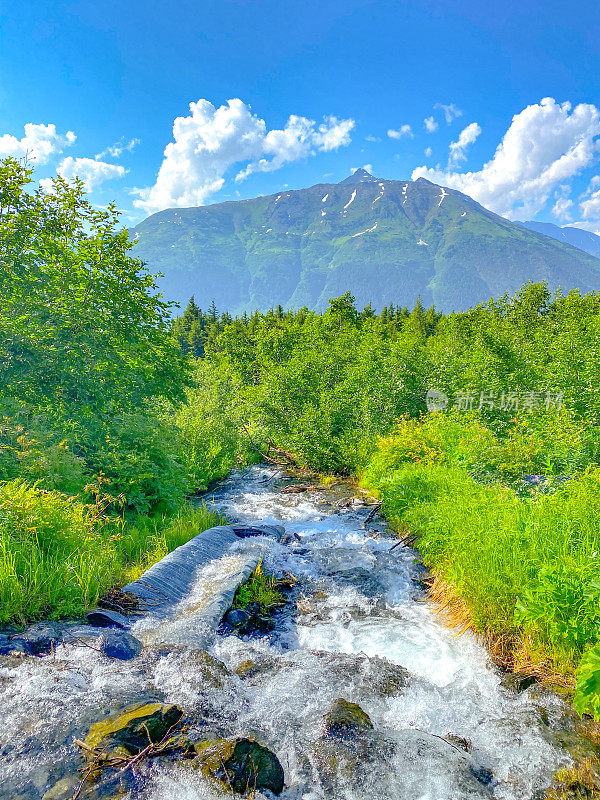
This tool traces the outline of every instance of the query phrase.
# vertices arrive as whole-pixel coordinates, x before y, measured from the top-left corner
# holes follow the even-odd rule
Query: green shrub
[[[576,688],[574,698],[574,707],[579,714],[591,714],[596,721],[600,721],[600,644],[585,652],[576,674]]]
[[[158,413],[118,415],[105,425],[90,430],[85,440],[86,460],[93,474],[103,473],[106,484],[105,490],[111,494],[124,496],[126,508],[138,514],[154,511],[174,511],[182,502],[190,488],[189,478],[183,462],[183,454],[179,442],[179,432],[174,424]]]
[[[187,402],[178,411],[175,418],[178,446],[184,458],[189,484],[195,491],[207,488],[209,484],[225,476],[232,468],[260,460],[260,455],[253,447],[249,436],[244,429],[243,400],[243,387],[230,368],[225,364],[220,365],[206,362],[198,362],[195,387],[188,391]]]
[[[95,604],[100,594],[111,586],[128,582],[172,550],[207,528],[223,523],[223,519],[203,506],[181,508],[175,516],[140,517],[134,522],[100,517],[98,507],[83,504],[54,491],[45,491],[16,480],[0,485],[0,621],[24,623],[42,617],[78,617]]]

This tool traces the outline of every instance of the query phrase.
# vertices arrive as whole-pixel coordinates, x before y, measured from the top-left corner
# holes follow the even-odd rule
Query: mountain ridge
[[[600,260],[582,251],[494,214],[466,195],[420,178],[413,182],[376,178],[360,169],[339,183],[321,183],[305,189],[288,190],[261,197],[185,209],[169,209],[156,213],[135,227],[132,232],[138,243],[134,252],[148,263],[151,270],[165,273],[158,283],[166,298],[185,303],[193,293],[198,303],[205,306],[214,300],[218,307],[236,313],[277,306],[325,309],[330,298],[351,290],[359,305],[413,305],[417,298],[444,311],[458,310],[517,289],[528,280],[546,280],[551,288],[576,286],[584,291],[600,287]]]
[[[600,236],[590,231],[572,226],[559,226],[552,223],[532,221],[520,223],[529,229],[543,234],[559,241],[565,242],[600,259]]]

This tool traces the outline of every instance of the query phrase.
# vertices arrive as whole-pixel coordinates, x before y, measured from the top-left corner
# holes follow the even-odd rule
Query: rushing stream
[[[418,585],[419,569],[413,550],[395,545],[379,518],[364,527],[369,508],[357,502],[341,508],[339,501],[351,497],[348,488],[281,494],[282,476],[270,469],[256,467],[225,480],[207,499],[231,518],[245,522],[274,522],[284,524],[289,544],[266,538],[239,541],[239,549],[261,546],[266,570],[291,574],[299,581],[292,602],[278,617],[276,630],[260,638],[217,633],[208,648],[230,671],[211,681],[199,667],[192,648],[160,648],[160,629],[146,621],[133,630],[147,645],[141,657],[129,662],[110,661],[91,648],[74,644],[61,647],[54,656],[0,661],[1,747],[0,798],[39,798],[63,775],[81,764],[72,737],[81,737],[93,722],[132,703],[155,698],[180,705],[199,731],[208,726],[222,736],[252,736],[277,753],[285,772],[284,800],[461,800],[466,797],[529,800],[542,796],[556,768],[570,761],[553,736],[565,714],[562,701],[535,688],[519,693],[503,686],[498,672],[489,664],[485,651],[469,633],[458,637],[435,617]],[[142,797],[152,800],[210,800],[222,797],[196,772],[183,765],[156,761],[145,768]],[[322,738],[322,718],[337,697],[357,703],[370,715],[375,731],[366,749],[335,753]],[[194,646],[194,603],[181,604],[179,640]],[[206,570],[194,588],[194,597],[203,596]],[[472,743],[468,754],[454,736]],[[253,669],[239,670],[241,663],[252,660]]]

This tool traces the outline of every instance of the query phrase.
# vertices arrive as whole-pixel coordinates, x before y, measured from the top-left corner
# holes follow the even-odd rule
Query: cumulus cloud
[[[467,158],[466,151],[471,144],[475,142],[478,137],[481,133],[481,128],[478,123],[471,123],[462,130],[457,141],[451,143],[449,147],[449,161],[451,165],[456,165]]]
[[[451,169],[429,168],[422,166],[413,171],[412,180],[422,177],[462,191],[492,210],[510,218],[531,218],[544,207],[556,187],[570,180],[595,161],[600,150],[600,111],[595,105],[581,104],[574,107],[568,102],[558,103],[552,98],[545,98],[538,103],[530,105],[514,116],[509,127],[491,159],[478,171],[460,173]],[[582,207],[582,213],[594,214],[595,202],[590,202],[588,207]],[[593,195],[587,199],[593,201]]]
[[[449,126],[453,121],[453,120],[463,115],[463,111],[453,103],[447,105],[441,103],[437,103],[433,108],[443,110],[446,122]]]
[[[371,135],[365,136],[365,140],[372,143],[378,143],[382,140],[380,139],[382,138]]]
[[[274,171],[287,163],[308,157],[318,151],[327,152],[350,144],[350,134],[355,125],[354,119],[339,119],[333,116],[325,117],[320,126],[306,117],[291,115],[282,129],[268,130],[264,120],[252,113],[250,106],[238,99],[233,99],[217,108],[206,99],[190,103],[190,115],[174,119],[173,140],[165,147],[164,158],[153,186],[135,190],[138,197],[134,202],[135,206],[149,212],[171,207],[182,207],[202,204],[208,197],[221,189],[225,182],[225,174],[233,165],[248,162],[236,176],[236,181],[242,181],[252,173]]]
[[[99,153],[94,157],[98,161],[108,156],[117,159],[125,152],[133,152],[136,146],[140,143],[140,139],[134,137],[127,142],[123,136],[121,139],[108,147],[100,153]]]
[[[598,189],[585,199],[581,201],[580,206],[584,220],[591,219],[598,220],[597,226],[600,226],[600,189]]]
[[[54,124],[44,124],[26,123],[24,127],[24,135],[21,139],[9,134],[0,135],[0,158],[8,157],[21,158],[26,156],[38,165],[46,163],[51,156],[60,153],[67,147],[73,145],[76,140],[76,135],[71,131],[67,131],[64,135],[58,133]]]
[[[410,125],[404,123],[400,128],[396,129],[389,129],[387,132],[387,136],[392,139],[398,140],[404,137],[413,138],[414,136]]]
[[[574,205],[573,200],[566,198],[558,198],[556,201],[552,209],[552,214],[558,219],[565,222],[573,220],[571,210]]]
[[[122,166],[109,163],[85,157],[80,157],[74,158],[70,156],[63,159],[57,169],[58,174],[67,180],[71,180],[77,176],[84,182],[86,190],[91,191],[100,184],[108,180],[118,178],[122,178],[128,171]]]
[[[429,158],[430,157],[432,156],[433,152],[432,148],[430,146],[426,148],[424,152],[425,156]]]
[[[424,119],[424,127],[428,133],[432,133],[437,130],[439,126],[437,122],[432,115]]]

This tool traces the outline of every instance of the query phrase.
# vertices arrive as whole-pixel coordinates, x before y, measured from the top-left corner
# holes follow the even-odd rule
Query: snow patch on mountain
[[[377,222],[370,228],[352,235],[351,238],[353,238],[364,235],[365,234],[374,231],[377,227]]]
[[[354,200],[356,197],[357,191],[358,190],[354,189],[351,196],[349,201],[348,201],[344,207],[344,210],[346,210]]]

